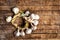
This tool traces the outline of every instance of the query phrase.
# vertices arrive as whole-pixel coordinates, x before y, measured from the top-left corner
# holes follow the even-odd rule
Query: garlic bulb
[[[11,16],[7,17],[6,20],[7,22],[11,22],[12,18]]]
[[[16,7],[11,10],[16,14],[19,12],[19,8]]]
[[[27,29],[26,32],[26,34],[31,34],[32,30],[33,29]]]
[[[22,30],[21,35],[21,36],[25,36],[25,34]]]

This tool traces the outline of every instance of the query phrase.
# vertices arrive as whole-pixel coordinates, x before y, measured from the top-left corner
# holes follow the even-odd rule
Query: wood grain
[[[0,0],[0,40],[60,40],[60,0]],[[34,13],[39,15],[40,16],[39,23],[37,27],[38,27],[37,30],[33,31],[32,34],[24,36],[25,37],[15,37],[13,34],[13,33],[15,29],[14,27],[11,23],[7,23],[5,19],[7,18],[5,17],[12,16],[14,15],[12,11],[10,10],[14,7],[16,6],[21,10],[29,10]]]

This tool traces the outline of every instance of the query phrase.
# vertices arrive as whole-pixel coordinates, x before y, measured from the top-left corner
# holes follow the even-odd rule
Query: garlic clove
[[[25,14],[27,16],[31,13],[28,11],[26,11]]]
[[[16,36],[20,36],[20,32],[18,32],[17,31]]]
[[[33,29],[27,29],[26,32],[26,34],[31,34],[32,30]]]
[[[17,36],[17,37],[21,35],[22,34],[18,31],[20,30],[16,31],[15,36]]]
[[[7,22],[11,22],[12,18],[11,16],[7,17],[6,20]]]
[[[22,30],[21,35],[21,36],[25,36],[25,34]]]
[[[35,15],[35,19],[39,20],[37,19],[39,19],[39,15]]]
[[[33,14],[31,14],[31,18],[34,19],[38,20],[39,19],[39,15]]]
[[[37,28],[38,27],[34,26],[33,25],[32,30],[36,30]]]
[[[34,20],[32,23],[36,26],[37,24],[38,26],[38,20]]]
[[[16,7],[11,10],[16,14],[19,12],[19,8]]]
[[[35,19],[35,14],[31,14],[31,16],[29,16],[33,19]]]

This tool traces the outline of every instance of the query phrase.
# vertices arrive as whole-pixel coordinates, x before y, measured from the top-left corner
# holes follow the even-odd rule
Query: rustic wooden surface
[[[60,40],[60,0],[0,0],[0,40]],[[24,36],[25,37],[15,37],[13,34],[14,30],[15,30],[14,26],[10,23],[7,23],[5,20],[6,17],[11,15],[12,17],[13,14],[11,10],[11,8],[15,7],[16,5],[19,9],[20,7],[20,10],[27,10],[28,9],[32,11],[30,12],[33,12],[39,15],[40,16],[38,28],[37,30],[32,32],[32,34]]]

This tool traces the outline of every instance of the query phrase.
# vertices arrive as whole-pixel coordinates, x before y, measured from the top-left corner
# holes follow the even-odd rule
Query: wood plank
[[[60,11],[57,11],[53,10],[54,11],[48,10],[30,10],[30,12],[37,14],[39,14],[41,16],[60,16],[59,12],[60,12]],[[9,15],[13,15],[14,13],[10,10],[0,10],[1,15],[0,16],[6,15],[5,16]]]
[[[26,9],[35,10],[58,10],[59,8],[59,6],[16,6],[21,10],[28,10]],[[0,5],[0,10],[11,10],[12,7],[15,7],[13,6],[3,6],[5,7],[1,6]]]
[[[47,39],[58,38],[59,40],[59,38],[58,34],[29,34],[31,35],[27,35],[23,37],[18,37],[18,39],[22,39],[20,38],[27,39],[31,39],[29,38],[34,39],[41,39],[39,38],[43,39]],[[13,39],[13,38],[17,39],[17,37],[13,37],[10,33],[10,35],[5,35],[8,37],[6,38]]]
[[[43,29],[41,28],[34,31],[33,31],[32,34],[49,34],[49,33],[54,34],[54,33],[60,33],[60,28],[59,29],[52,29],[52,28],[51,29],[48,29],[48,28],[45,29],[45,28]],[[9,32],[10,31],[11,34],[16,28],[13,25],[9,25],[9,26],[5,24],[5,25],[0,25],[0,31],[1,33],[0,34],[3,34],[4,33],[5,34],[5,32]],[[4,32],[3,32],[4,31]]]
[[[60,40],[60,39],[47,39],[50,40]]]
[[[59,28],[60,24],[60,20],[59,20],[60,16],[56,16],[53,18],[55,18],[59,17],[58,19],[54,19],[50,16],[44,16],[40,18],[38,28],[46,28],[44,27],[51,28],[49,29],[56,27],[54,28]],[[6,25],[10,24],[6,22],[6,18],[4,19],[0,19],[0,24],[8,24]]]
[[[60,40],[60,0],[0,0],[0,40]],[[29,10],[34,13],[39,15],[40,16],[39,23],[37,27],[38,27],[37,30],[33,31],[32,34],[28,35],[26,35],[23,37],[15,37],[13,34],[13,33],[15,30],[14,26],[10,23],[7,23],[5,19],[7,18],[5,17],[12,16],[13,16],[13,11],[12,13],[11,9],[16,6],[21,10]]]
[[[56,10],[58,11],[52,10],[54,11],[50,10],[30,10],[30,12],[32,12],[36,14],[39,14],[41,17],[43,15],[48,16],[52,15],[53,16],[60,16],[59,12],[60,14],[60,11]],[[4,15],[8,16],[6,15],[13,15],[14,13],[10,10],[0,10],[1,15],[0,16]]]
[[[6,6],[9,5],[10,6],[17,5],[22,6],[23,5],[28,6],[26,5],[32,6],[45,5],[59,5],[59,0],[24,0],[26,1],[22,0],[17,0],[19,1],[14,0],[10,1],[12,0],[1,0],[0,2],[0,6],[4,6],[2,5]]]
[[[51,30],[56,29],[54,30],[60,29],[60,26],[58,25],[50,25],[52,26],[46,25],[41,25],[36,27],[39,27],[36,29],[45,29],[49,30],[50,29]],[[6,23],[8,24],[3,24],[3,27],[7,27],[10,25],[13,25],[10,23]],[[15,26],[10,26],[13,27]],[[0,23],[0,25],[1,25],[1,24]],[[5,26],[5,25],[6,25],[7,26]]]
[[[27,35],[23,37],[13,37],[13,33],[12,35],[10,34],[6,34],[6,38],[9,39],[23,39],[21,38],[26,39],[41,39],[39,38],[44,39],[53,39],[54,38],[55,39],[56,38],[60,39],[60,38],[59,38],[60,34],[55,33],[53,34],[33,34]]]

